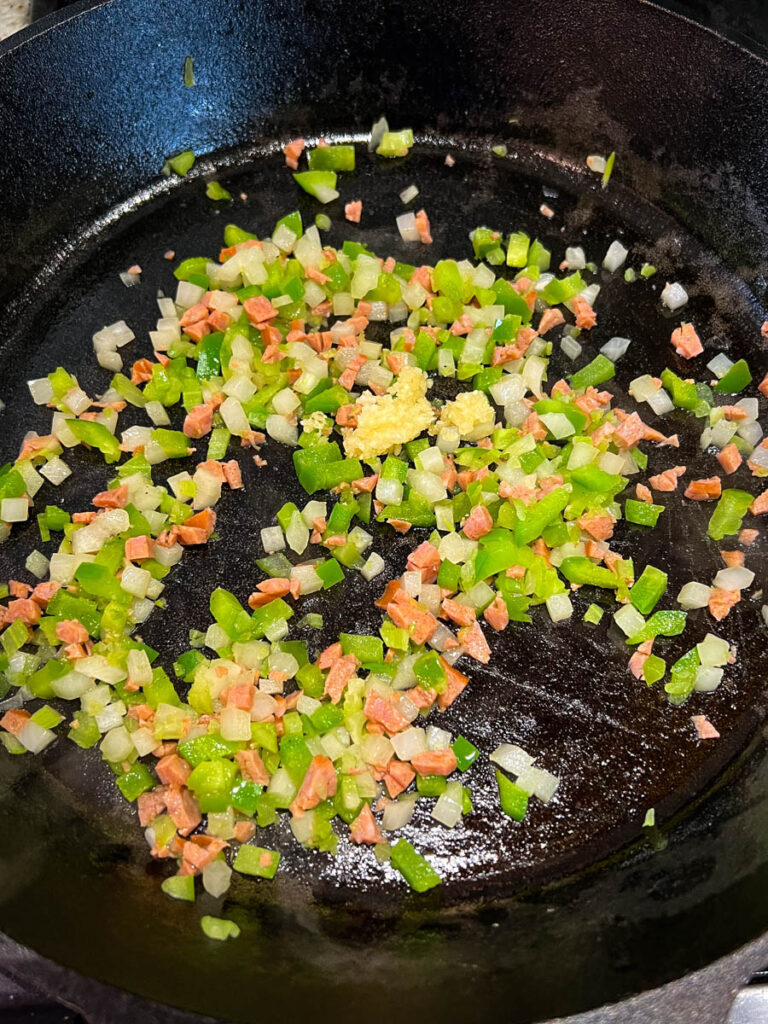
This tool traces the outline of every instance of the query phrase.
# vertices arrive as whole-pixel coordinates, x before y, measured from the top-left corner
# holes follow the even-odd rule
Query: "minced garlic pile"
[[[470,441],[478,440],[491,434],[494,428],[495,414],[484,393],[480,391],[467,391],[459,394],[455,400],[447,403],[441,411],[440,419],[442,426],[453,426],[458,429],[461,439]]]
[[[366,460],[394,451],[400,446],[418,437],[421,432],[430,427],[435,417],[435,411],[425,396],[428,385],[428,376],[417,367],[405,366],[385,396],[371,396],[370,401],[358,400],[358,426],[347,433],[344,439],[344,445],[347,456]]]

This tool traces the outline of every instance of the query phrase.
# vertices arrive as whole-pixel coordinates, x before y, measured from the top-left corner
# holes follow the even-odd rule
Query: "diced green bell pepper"
[[[441,878],[424,857],[418,853],[408,841],[401,838],[392,846],[391,859],[392,866],[401,873],[412,889],[421,893],[427,891],[441,883]]]
[[[649,615],[666,591],[668,579],[667,574],[651,565],[647,565],[633,586],[630,591],[630,602],[644,615]]]
[[[504,813],[516,821],[521,822],[526,816],[529,798],[529,794],[524,790],[505,776],[500,770],[496,769],[495,774],[498,787],[501,807]]]

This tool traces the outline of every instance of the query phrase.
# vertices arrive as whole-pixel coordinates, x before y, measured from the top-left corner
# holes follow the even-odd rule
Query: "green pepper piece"
[[[504,306],[505,315],[519,316],[522,324],[528,324],[531,319],[532,313],[524,299],[506,279],[498,279],[492,287],[497,303]]]
[[[78,567],[75,573],[75,579],[86,593],[111,600],[120,600],[128,596],[121,588],[114,574],[105,566],[95,563],[83,562]]]
[[[204,762],[233,756],[238,750],[242,749],[244,744],[240,742],[224,740],[218,733],[208,733],[189,740],[182,740],[178,746],[178,754],[191,765],[196,767]]]
[[[644,615],[649,615],[667,590],[668,574],[648,564],[629,592],[631,603]]]
[[[188,281],[192,276],[199,275],[205,275],[207,266],[210,261],[207,257],[192,257],[182,261],[174,271],[174,276],[179,280]]]
[[[149,770],[144,764],[137,762],[131,766],[128,770],[117,777],[116,783],[125,799],[131,802],[135,801],[140,795],[154,788],[157,782]]]
[[[643,663],[642,670],[644,679],[649,686],[654,684],[663,678],[666,672],[666,661],[662,658],[656,655],[650,654]]]
[[[277,871],[280,860],[279,852],[259,847],[247,845],[240,845],[232,865],[233,869],[243,874],[270,879],[274,877]]]
[[[202,813],[220,813],[226,810],[230,803],[231,792],[238,769],[236,764],[223,758],[211,761],[202,761],[193,770],[189,777],[187,784],[189,789],[194,793]]]
[[[677,407],[693,410],[699,403],[699,397],[695,384],[682,379],[670,369],[666,368],[662,372],[661,376],[662,384],[669,393],[673,404]]]
[[[176,875],[165,878],[161,884],[161,888],[164,893],[173,899],[191,902],[195,901],[195,890],[194,875]]]
[[[262,793],[262,787],[256,783],[245,780],[241,780],[233,786],[231,793],[231,805],[235,810],[247,815],[252,816],[256,814],[259,798]]]
[[[660,635],[665,636],[675,636],[681,634],[685,627],[687,619],[687,613],[683,611],[664,610],[655,612],[640,631],[627,639],[627,644],[636,645]]]
[[[437,584],[442,588],[454,591],[458,589],[461,572],[461,567],[447,559],[443,559],[438,573]],[[487,572],[486,576],[491,574]]]
[[[562,488],[556,488],[535,504],[518,510],[518,516],[515,526],[515,542],[521,546],[530,543],[541,535],[542,531],[563,511],[570,499],[570,492]]]
[[[341,633],[339,637],[344,655],[353,654],[360,662],[383,661],[384,652],[382,640],[376,636]]]
[[[577,271],[563,279],[555,279],[549,282],[543,290],[539,293],[542,299],[549,305],[561,304],[571,299],[584,290],[586,285],[580,273]]]
[[[724,489],[709,522],[707,532],[711,538],[718,541],[727,536],[736,534],[740,531],[743,519],[754,500],[754,496],[745,491],[736,489]]]
[[[376,150],[377,154],[387,158],[405,157],[414,143],[413,130],[409,128],[398,131],[388,131],[384,132]]]
[[[594,360],[571,376],[571,387],[575,390],[584,390],[591,386],[595,387],[614,377],[615,373],[615,364],[604,355],[599,354]]]
[[[101,740],[101,733],[96,722],[95,718],[81,711],[75,711],[73,718],[73,723],[68,733],[68,738],[83,749],[87,749],[92,747]]]
[[[584,616],[583,621],[596,626],[602,620],[604,613],[603,609],[592,602],[588,608]]]
[[[296,679],[303,692],[308,696],[317,699],[321,698],[324,694],[325,680],[322,672],[315,664],[306,664],[299,669],[296,674]]]
[[[451,746],[456,757],[458,768],[461,772],[465,772],[476,761],[479,756],[480,750],[464,737],[459,734]]]
[[[315,566],[315,570],[322,582],[324,589],[328,589],[332,586],[344,580],[344,573],[338,561],[334,558],[331,558]]]
[[[339,725],[344,720],[344,714],[342,708],[337,705],[329,704],[323,704],[311,716],[312,724],[319,734],[324,734]]]
[[[286,736],[280,741],[279,748],[281,764],[286,770],[295,786],[299,789],[312,760],[312,755],[305,741],[301,735]]]
[[[416,780],[417,784],[417,790],[420,796],[429,797],[438,797],[444,793],[447,787],[447,782],[444,776],[429,775],[423,776],[418,775]]]
[[[310,394],[304,404],[304,412],[307,417],[317,410],[329,415],[335,414],[341,406],[351,402],[351,397],[349,392],[339,384],[331,384],[318,393],[317,389]]]
[[[219,941],[224,941],[230,938],[237,938],[240,934],[240,928],[236,923],[228,920],[214,917],[209,915],[206,915],[201,918],[201,928],[206,937]]]
[[[425,892],[441,883],[441,878],[424,857],[420,855],[408,841],[401,838],[392,846],[391,859],[392,866],[401,873],[412,889],[418,892]]]
[[[528,262],[528,255],[530,243],[530,238],[523,232],[510,233],[508,244],[506,259],[506,265],[510,267],[521,268],[526,266]]]
[[[419,683],[423,688],[443,690],[446,676],[440,657],[436,651],[429,651],[419,656],[413,664],[413,670]]]
[[[624,513],[626,521],[633,524],[651,527],[656,526],[659,516],[664,510],[664,506],[657,505],[631,499],[625,499]]]
[[[210,599],[210,611],[216,621],[232,640],[241,640],[250,636],[252,629],[252,620],[234,594],[222,588],[217,588],[212,593]]]
[[[582,556],[573,556],[563,560],[559,568],[561,573],[571,583],[590,585],[605,588],[616,588],[620,582],[618,576],[608,568],[593,563],[589,558]]]
[[[118,373],[113,376],[111,383],[111,387],[128,403],[136,407],[143,408],[146,404],[146,400],[143,394],[137,386],[130,381],[131,380],[122,373]]]
[[[310,170],[347,172],[355,170],[355,150],[353,145],[333,145],[318,147],[310,151],[308,155],[308,165]]]
[[[686,700],[693,690],[700,662],[698,651],[695,646],[674,663],[671,668],[671,679],[664,687],[672,704],[680,705]]]
[[[209,181],[206,186],[206,196],[213,201],[224,201],[233,199],[230,192],[226,189],[217,181]]]
[[[336,190],[337,176],[334,171],[316,170],[302,172],[294,173],[293,177],[297,184],[305,191],[322,202],[326,203],[339,197]]]
[[[107,463],[112,463],[118,461],[121,454],[119,441],[104,425],[97,422],[74,419],[68,419],[67,425],[78,441],[101,451]]]
[[[741,392],[752,380],[752,375],[746,360],[741,359],[734,363],[714,387],[715,392],[726,394],[735,394]]]
[[[195,160],[195,153],[191,150],[185,150],[175,156],[167,158],[166,165],[176,174],[183,177],[187,174],[194,164]]]
[[[500,802],[503,812],[516,821],[521,822],[526,816],[529,798],[529,794],[524,790],[505,776],[500,770],[496,769],[495,774],[499,792]]]

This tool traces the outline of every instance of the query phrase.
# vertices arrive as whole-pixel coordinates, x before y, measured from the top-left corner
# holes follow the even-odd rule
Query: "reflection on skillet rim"
[[[551,165],[547,170],[547,174],[542,176],[551,180],[553,177],[557,178],[557,168]],[[452,245],[452,250],[451,255],[458,255],[459,251],[458,249],[458,245]],[[384,214],[389,212],[384,209],[384,205],[382,202],[382,214],[385,220]],[[611,234],[610,230],[606,230],[606,237],[611,238]],[[529,212],[531,208],[530,203],[524,208]],[[531,164],[536,164],[536,158],[531,160]],[[377,247],[382,251],[384,251],[384,247],[382,246]],[[434,218],[435,222],[439,221],[439,216]],[[118,245],[124,244],[124,239],[122,239]],[[125,292],[120,298],[124,301]],[[376,244],[372,242],[373,248],[377,248]],[[626,210],[623,214],[623,217],[626,217]],[[103,259],[103,252],[99,258]],[[40,353],[40,357],[42,357],[42,353]],[[143,260],[141,260],[142,264],[143,266]],[[407,181],[403,183],[408,183]],[[468,225],[463,225],[464,227]]]

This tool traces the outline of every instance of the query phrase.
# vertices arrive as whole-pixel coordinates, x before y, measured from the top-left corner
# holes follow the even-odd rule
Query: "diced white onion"
[[[565,260],[568,269],[573,271],[578,270],[583,270],[586,266],[586,256],[583,247],[567,247],[565,251]]]
[[[25,568],[38,579],[42,579],[47,575],[49,567],[49,559],[39,550],[35,549],[30,553],[25,562]]]
[[[413,212],[408,212],[397,216],[396,221],[398,231],[403,241],[410,242],[418,242],[420,237],[416,224],[415,216]]]
[[[121,762],[130,756],[134,748],[130,734],[124,726],[119,726],[107,732],[100,745],[100,749],[105,760],[112,762]]]
[[[416,797],[412,794],[403,794],[396,800],[385,807],[382,819],[381,826],[384,831],[394,831],[405,827],[411,820],[416,804]]]
[[[705,637],[704,640],[697,644],[697,649],[701,665],[705,667],[719,667],[727,664],[730,656],[730,646],[727,641],[709,632]]]
[[[40,470],[40,473],[54,485],[58,487],[67,477],[71,475],[71,470],[67,465],[60,457],[56,456],[48,461]]]
[[[677,601],[683,609],[690,610],[707,606],[711,595],[711,587],[699,582],[692,581],[684,585],[681,589],[677,597]]]
[[[452,742],[452,734],[448,731],[435,726],[428,726],[426,732],[427,745],[429,750],[441,750],[450,747]]]
[[[295,446],[298,442],[298,428],[296,424],[291,422],[283,416],[272,414],[267,417],[266,424],[266,433],[275,440],[286,445]]]
[[[628,254],[628,249],[617,240],[613,240],[610,245],[603,260],[603,267],[607,270],[612,273],[619,269],[625,261]]]
[[[409,761],[412,757],[427,751],[426,734],[424,729],[416,727],[411,727],[390,738],[397,757],[401,760]]]
[[[582,346],[576,339],[569,334],[564,334],[561,340],[560,345],[561,350],[569,359],[574,360],[578,358],[582,352]]]
[[[178,563],[183,556],[183,549],[181,545],[177,543],[169,547],[164,547],[156,544],[154,551],[154,559],[164,566],[172,566]]]
[[[63,699],[72,700],[79,698],[94,686],[93,679],[77,671],[74,670],[57,679],[51,681],[51,687],[55,695]],[[157,741],[153,741],[152,750],[157,745]]]
[[[600,352],[613,362],[615,362],[625,354],[632,343],[630,338],[613,337],[605,344],[600,348]]]
[[[51,730],[42,727],[29,719],[25,724],[16,737],[24,747],[31,753],[39,753],[46,747],[56,739],[56,734]]]
[[[697,671],[694,683],[694,689],[699,692],[713,692],[720,684],[723,677],[724,671],[721,667],[707,666],[700,666]]]
[[[717,379],[722,379],[734,364],[724,353],[719,353],[707,363],[707,367]]]
[[[286,546],[283,532],[280,526],[277,525],[261,529],[260,534],[261,543],[266,554],[271,554],[283,550]]]
[[[374,578],[384,570],[385,566],[385,560],[377,553],[373,551],[360,570],[363,577],[368,581]]]
[[[570,436],[576,433],[576,429],[572,422],[564,413],[543,413],[540,417],[541,420],[556,440],[560,440]]]
[[[28,500],[24,497],[17,498],[5,498],[0,501],[0,518],[4,523],[21,522],[28,520],[29,510],[29,505]]]
[[[220,898],[227,892],[230,886],[232,875],[232,870],[223,859],[216,859],[205,866],[202,872],[202,880],[205,891],[215,898]]]
[[[226,427],[233,434],[239,436],[243,436],[250,431],[250,427],[247,417],[239,400],[232,396],[228,396],[220,407],[219,411]]]
[[[717,573],[713,581],[713,587],[734,591],[740,591],[750,587],[755,577],[754,572],[742,566],[735,566],[722,569]]]
[[[462,816],[463,788],[460,782],[450,782],[438,799],[431,813],[431,817],[447,827],[452,828],[460,821]]]
[[[509,773],[517,776],[521,774],[532,766],[535,759],[522,748],[514,744],[502,743],[490,754],[490,760]]]
[[[613,614],[613,618],[616,624],[626,636],[632,636],[641,630],[645,624],[645,618],[630,603],[623,606]]]
[[[399,480],[380,477],[377,483],[375,494],[376,499],[386,504],[399,504],[403,498],[403,485]]]
[[[683,286],[677,282],[667,283],[661,294],[661,303],[672,311],[682,308],[688,301],[688,295]]]
[[[296,510],[292,515],[291,519],[285,534],[287,543],[291,550],[301,555],[309,544],[310,532],[300,512]]]
[[[52,384],[47,377],[27,381],[28,387],[34,403],[38,405],[45,405],[52,401],[54,396]]]
[[[249,711],[234,707],[225,707],[220,714],[220,730],[222,738],[229,741],[237,741],[250,740],[251,734],[251,721]]]
[[[548,803],[552,799],[559,783],[559,779],[551,773],[541,768],[530,767],[518,777],[517,782],[518,786],[544,803]]]
[[[751,445],[757,446],[762,438],[763,434],[762,426],[757,421],[743,421],[738,425],[736,433]]]
[[[573,607],[569,596],[565,593],[561,593],[552,595],[546,599],[545,603],[552,622],[557,622],[569,619],[573,613]]]
[[[152,580],[152,577],[149,571],[133,565],[129,565],[124,568],[120,583],[120,587],[128,593],[135,597],[142,598],[146,596],[149,585]]]
[[[647,400],[648,404],[656,415],[666,415],[674,409],[674,405],[668,393],[662,388],[655,391],[648,395]]]
[[[222,480],[201,466],[197,466],[193,478],[195,490],[193,501],[193,509],[198,510],[213,506],[220,500],[222,488]]]

